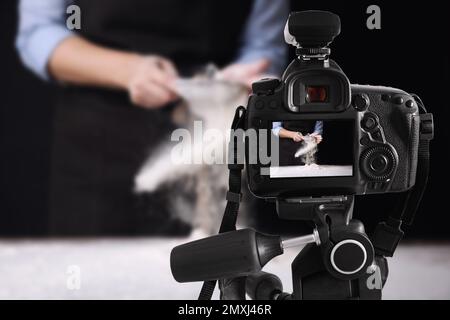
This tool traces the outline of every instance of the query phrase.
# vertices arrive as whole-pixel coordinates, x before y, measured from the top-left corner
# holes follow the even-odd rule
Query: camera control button
[[[357,94],[353,96],[353,98],[352,103],[354,108],[359,111],[365,111],[369,107],[370,103],[369,97],[364,93],[360,94]]]
[[[278,101],[276,100],[271,100],[269,103],[269,108],[273,109],[277,109],[278,107]]]
[[[413,100],[408,100],[405,105],[407,106],[405,107],[412,108],[416,105],[415,104]]]
[[[403,97],[399,96],[395,97],[393,101],[394,101],[395,104],[400,105],[404,103],[404,101]]]
[[[389,161],[385,155],[381,154],[380,154],[375,157],[372,160],[369,165],[371,170],[376,173],[381,173],[386,170],[387,164],[388,166]]]
[[[267,78],[253,83],[252,85],[252,89],[253,93],[258,94],[272,94],[275,89],[279,86],[280,82],[280,80],[275,78]]]
[[[367,136],[363,136],[360,140],[360,144],[364,146],[365,146],[369,145],[370,141],[369,137]]]
[[[264,102],[261,100],[259,100],[255,102],[255,105],[256,109],[263,109],[264,107]]]
[[[379,128],[378,128],[370,134],[373,140],[380,142],[384,142],[384,139],[383,134]]]
[[[378,122],[376,118],[372,116],[366,116],[362,119],[361,124],[361,126],[364,130],[369,131],[374,129],[378,124]]]

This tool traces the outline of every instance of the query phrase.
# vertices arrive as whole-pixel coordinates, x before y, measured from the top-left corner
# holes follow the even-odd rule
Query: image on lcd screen
[[[270,178],[290,178],[313,177],[338,177],[353,176],[353,166],[354,122],[349,120],[298,120],[294,121],[280,121],[272,123],[272,134],[279,138],[279,155],[277,164],[272,164],[270,168]]]

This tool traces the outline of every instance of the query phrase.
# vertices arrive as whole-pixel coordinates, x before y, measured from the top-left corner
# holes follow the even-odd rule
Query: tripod
[[[388,271],[386,258],[379,256],[374,257],[374,249],[371,242],[365,233],[363,224],[359,221],[352,218],[354,199],[353,195],[328,198],[310,198],[288,199],[277,201],[277,210],[281,219],[313,221],[316,227],[315,232],[320,241],[311,242],[314,237],[303,237],[282,242],[284,248],[301,244],[302,240],[309,242],[301,251],[293,261],[292,266],[293,294],[283,293],[281,282],[277,276],[263,272],[249,275],[246,280],[246,292],[254,299],[365,299],[381,299],[381,291],[387,277]],[[224,297],[229,297],[226,291]]]
[[[313,234],[285,240],[278,236],[261,234],[251,229],[244,229],[231,231],[178,246],[171,252],[171,268],[175,279],[180,282],[205,281],[204,288],[214,288],[216,279],[220,279],[221,300],[244,300],[247,293],[252,299],[261,300],[307,299],[381,299],[381,290],[386,280],[388,271],[386,259],[381,255],[375,255],[374,247],[366,234],[362,222],[352,219],[354,196],[339,196],[337,197],[301,198],[277,200],[277,211],[281,219],[312,221],[315,227]],[[280,279],[275,275],[262,272],[262,268],[275,257],[283,254],[285,249],[306,245],[292,262],[293,294],[285,293]]]
[[[381,299],[381,290],[387,278],[388,272],[386,257],[392,257],[404,233],[401,226],[411,226],[427,184],[429,168],[429,144],[433,136],[433,119],[431,114],[427,113],[419,98],[416,98],[421,108],[419,145],[415,185],[400,198],[399,205],[389,216],[388,220],[379,223],[370,239],[366,236],[363,223],[353,218],[354,196],[348,196],[296,198],[276,199],[278,215],[281,219],[311,221],[315,227],[313,234],[283,241],[279,236],[265,235],[250,229],[235,230],[241,196],[241,173],[245,166],[237,161],[237,143],[232,144],[234,159],[228,165],[230,173],[227,203],[218,235],[177,246],[171,252],[170,263],[173,276],[179,282],[205,281],[199,296],[200,300],[211,299],[217,280],[220,279],[221,299],[227,300],[236,299],[243,300],[247,293],[251,298],[260,300],[307,299]],[[261,272],[263,266],[273,258],[283,253],[285,248],[306,245],[294,260],[292,266],[293,293],[284,293],[280,279],[275,275]],[[245,107],[238,107],[231,129],[244,128]]]

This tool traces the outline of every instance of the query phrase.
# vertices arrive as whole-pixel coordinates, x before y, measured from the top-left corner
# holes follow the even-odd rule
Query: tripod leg
[[[366,274],[359,279],[359,298],[369,300],[377,300],[382,298],[382,289],[387,279],[388,273],[388,266],[386,258],[380,256],[376,256],[375,259],[374,264],[367,270]]]
[[[384,256],[377,256],[376,255],[375,260],[380,269],[382,285],[384,287],[388,277],[389,271],[387,260]]]

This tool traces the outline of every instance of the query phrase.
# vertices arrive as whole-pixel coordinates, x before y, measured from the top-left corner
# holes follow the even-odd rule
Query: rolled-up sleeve
[[[272,127],[272,132],[275,136],[279,136],[279,133],[282,128],[282,122],[273,122]]]
[[[73,35],[73,32],[66,28],[65,21],[65,15],[67,7],[71,1],[65,0],[20,0],[19,7],[19,22],[18,33],[16,39],[16,47],[23,63],[27,67],[41,78],[48,80],[49,76],[47,66],[51,54],[61,41]]]
[[[323,121],[316,121],[315,126],[314,133],[316,133],[320,135],[324,134],[323,133]]]
[[[271,63],[268,73],[276,75],[280,75],[283,71],[286,65],[288,51],[286,43],[284,41],[284,29],[289,13],[289,0],[254,0],[253,7],[243,32],[239,53],[236,62],[244,63],[253,61],[262,58],[267,58]]]

